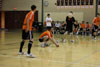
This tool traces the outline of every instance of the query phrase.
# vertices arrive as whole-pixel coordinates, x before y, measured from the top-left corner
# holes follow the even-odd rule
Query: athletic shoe
[[[45,44],[41,44],[41,47],[45,47]]]
[[[78,32],[75,34],[78,35],[80,33]]]
[[[65,32],[64,35],[65,35],[69,32]]]
[[[66,43],[66,39],[65,40],[64,38],[63,43]]]
[[[27,54],[26,56],[30,58],[34,58],[37,57],[31,54]]]
[[[26,53],[22,52],[19,52],[18,55],[24,55]]]
[[[75,42],[75,40],[71,40],[71,42]]]
[[[95,36],[94,40],[97,40]]]

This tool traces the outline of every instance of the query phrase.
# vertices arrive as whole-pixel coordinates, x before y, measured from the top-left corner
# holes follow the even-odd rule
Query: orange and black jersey
[[[26,25],[29,25],[29,31],[33,30],[32,29],[32,25],[34,21],[34,13],[35,12],[31,11],[29,12],[28,12],[24,20],[24,23],[22,27],[23,30],[26,30],[28,26]]]
[[[49,31],[48,30],[44,32],[40,35],[39,39],[44,36],[48,36],[50,38],[54,37],[53,36],[53,34]]]
[[[94,25],[99,26],[100,22],[100,18],[98,17],[94,18],[93,21]]]
[[[80,24],[81,29],[82,28],[86,28],[85,24]]]
[[[86,28],[90,28],[92,26],[90,24],[86,24]]]

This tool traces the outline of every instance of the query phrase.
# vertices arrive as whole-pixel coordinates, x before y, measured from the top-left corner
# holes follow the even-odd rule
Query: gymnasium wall
[[[41,0],[1,0],[3,1],[2,4],[2,11],[15,11],[13,8],[16,8],[16,11],[28,11],[30,10],[31,5],[35,4],[37,7],[39,17],[38,15],[38,18],[40,22],[41,20]]]
[[[45,13],[51,13],[51,16],[55,14],[52,14],[52,11],[53,13],[56,13],[57,11],[58,15],[55,15],[56,19],[57,17],[61,17],[62,18],[63,16],[58,14],[61,14],[61,13],[66,13],[66,16],[69,11],[73,11],[75,16],[77,16],[76,14],[78,14],[78,17],[76,17],[76,20],[79,20],[79,21],[83,19],[84,21],[89,21],[89,22],[92,22],[93,17],[94,18],[95,15],[95,6],[93,6],[93,8],[66,8],[64,7],[64,8],[57,8],[57,6],[55,4],[57,0],[45,0],[45,1],[48,1],[49,4],[48,6],[45,6],[44,10],[45,9]],[[96,3],[94,2],[94,4]],[[59,15],[59,16],[58,15]],[[65,16],[65,15],[64,15]],[[59,19],[58,20],[59,20]]]
[[[53,20],[54,18],[54,21],[60,20],[57,18],[59,18],[64,21],[65,19],[64,20],[65,16],[67,16],[67,14],[69,11],[73,11],[76,18],[76,20],[82,21],[81,20],[92,22],[93,17],[94,19],[95,13],[95,0],[94,1],[94,3],[93,8],[57,8],[57,6],[55,4],[57,0],[45,0],[43,1],[47,1],[49,5],[48,6],[44,6],[44,15],[45,13],[44,19],[45,21],[46,14],[49,13],[51,14],[52,18]],[[25,10],[28,11],[26,10],[30,10],[30,6],[33,4],[34,4],[37,6],[38,14],[39,12],[38,16],[39,15],[38,17],[40,22],[41,20],[41,1],[43,0],[3,0],[3,2],[2,6],[3,6],[2,10],[5,11],[13,11],[13,8],[16,7],[18,12],[19,11],[23,10],[21,11]]]
[[[68,16],[68,12],[45,12],[44,15],[44,19],[45,21],[48,13],[51,14],[52,19],[56,21],[65,21],[66,19],[67,14]],[[83,12],[76,12],[73,14],[76,20],[77,19],[79,22],[83,21],[83,16],[84,16]],[[79,18],[80,17],[82,18]]]

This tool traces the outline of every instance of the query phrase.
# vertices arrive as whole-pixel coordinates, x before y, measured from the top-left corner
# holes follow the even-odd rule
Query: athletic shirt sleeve
[[[53,37],[52,33],[48,31],[48,37],[51,38]]]
[[[68,15],[66,18],[66,24],[68,20]]]
[[[29,27],[30,32],[32,30],[32,26],[34,19],[34,12],[31,12],[29,19],[30,19],[29,26]]]
[[[75,18],[73,16],[73,22],[75,22]]]

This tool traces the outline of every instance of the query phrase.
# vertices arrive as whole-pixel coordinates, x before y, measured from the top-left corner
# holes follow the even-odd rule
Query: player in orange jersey
[[[51,27],[47,27],[48,30],[44,32],[40,35],[39,40],[42,44],[41,46],[44,47],[46,46],[48,41],[50,40],[57,46],[55,47],[59,47],[59,44],[54,40],[52,32],[53,32],[53,28]]]
[[[90,34],[90,30],[91,26],[88,21],[87,23],[86,21],[86,35],[89,35]]]
[[[81,35],[85,35],[86,28],[85,21],[81,21],[83,22],[80,24],[80,33]]]
[[[22,55],[25,53],[22,51],[24,44],[26,40],[29,40],[28,47],[27,56],[29,57],[33,57],[31,58],[35,57],[35,56],[31,54],[31,49],[33,41],[33,36],[32,29],[32,25],[34,21],[34,14],[36,11],[36,6],[34,5],[31,6],[31,11],[26,14],[22,28],[22,42],[20,44],[19,54]]]
[[[95,40],[96,38],[97,33],[98,35],[98,30],[100,23],[100,14],[98,12],[97,17],[96,16],[93,20],[93,26],[94,24],[93,30],[93,34]]]

